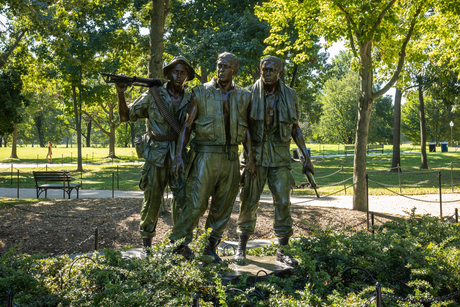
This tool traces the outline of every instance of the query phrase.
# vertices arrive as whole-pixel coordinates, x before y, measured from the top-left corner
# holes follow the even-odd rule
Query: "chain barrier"
[[[334,175],[340,172],[342,170],[340,169],[339,169],[333,173],[329,174],[330,175],[320,176],[315,176],[315,179],[320,179],[329,177]]]
[[[382,296],[401,301],[413,303],[429,303],[447,300],[455,297],[460,295],[460,290],[450,294],[439,297],[434,298],[422,299],[405,298],[398,296],[390,294],[382,293]]]
[[[406,169],[401,169],[401,173],[406,172],[410,173],[425,174],[438,173],[442,168],[441,169],[432,171],[414,171]]]
[[[318,188],[330,186],[334,186],[342,184],[348,181],[354,177],[349,177],[348,179],[342,180],[342,181],[330,184],[320,185],[318,185]]]
[[[92,234],[86,239],[77,244],[72,247],[67,249],[64,251],[60,253],[57,253],[51,254],[51,257],[55,257],[67,254],[72,250],[76,250],[78,248],[83,244],[95,236],[96,235]]]
[[[371,303],[375,300],[376,300],[377,297],[376,297],[374,292],[374,296],[367,300],[363,306],[362,304],[362,307],[366,307],[370,306]]]
[[[382,184],[369,178],[369,182],[370,181],[393,193],[399,196],[403,197],[417,201],[423,202],[434,203],[439,203],[439,201],[435,200],[424,200],[415,198],[402,194],[396,192],[389,189]],[[460,199],[456,200],[444,201],[441,202],[443,203],[447,203],[460,202]]]
[[[424,181],[416,182],[418,183],[408,184],[402,184],[401,183],[401,187],[406,186],[415,186],[423,184],[428,182],[434,179],[437,179],[438,177],[439,176],[434,176],[436,177],[433,177]],[[391,187],[399,188],[400,186],[398,185],[394,185],[382,183],[379,184],[384,186]],[[369,179],[369,180],[373,181],[370,179]]]

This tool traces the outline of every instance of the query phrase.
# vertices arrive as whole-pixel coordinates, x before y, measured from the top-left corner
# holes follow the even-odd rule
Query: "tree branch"
[[[101,131],[102,132],[107,135],[109,135],[109,132],[102,127],[95,119],[93,116],[86,111],[84,110],[81,111],[92,120],[92,122],[96,124]]]
[[[355,32],[358,36],[358,28],[356,24],[352,19],[350,15],[341,4],[333,0],[332,2],[344,13],[346,18],[350,24],[354,27]]]
[[[354,43],[353,34],[350,28],[348,28],[349,34],[350,45],[354,56],[357,57],[359,56]]]
[[[26,28],[20,35],[16,40],[12,47],[10,48],[0,60],[0,69],[5,65],[8,58],[18,45],[22,38],[28,30],[28,28]]]
[[[384,9],[379,16],[376,22],[372,28],[370,32],[371,35],[380,25],[383,18],[386,13],[393,5],[397,0],[392,0]]]
[[[375,93],[374,92],[371,98],[376,99],[380,97],[388,91],[396,82],[399,78],[400,73],[403,67],[405,58],[405,53],[408,42],[409,42],[415,26],[416,25],[416,21],[421,12],[423,5],[422,3],[418,8],[414,16],[412,21],[407,35],[402,45],[401,50],[399,53],[399,59],[397,68],[390,81],[380,90]]]

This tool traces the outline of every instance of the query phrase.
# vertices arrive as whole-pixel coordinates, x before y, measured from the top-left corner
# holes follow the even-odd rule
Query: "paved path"
[[[374,212],[405,215],[409,214],[412,208],[416,207],[416,213],[421,214],[429,214],[435,216],[440,216],[439,194],[431,194],[428,195],[389,196],[385,195],[369,197],[369,210]],[[291,204],[303,205],[315,207],[330,207],[352,209],[352,196],[331,196],[318,198],[311,196],[299,196],[293,195],[291,198]],[[460,194],[442,194],[442,206],[443,216],[453,216],[455,213],[455,208],[460,208]],[[112,190],[88,190],[84,189],[79,192],[79,198],[108,198],[112,197]],[[143,191],[114,191],[113,193],[115,198],[143,198]],[[17,188],[0,188],[0,198],[17,198]],[[36,189],[19,188],[19,198],[36,198]],[[48,190],[48,198],[63,199],[63,193],[59,190]],[[264,193],[261,198],[261,202],[272,203],[272,196]],[[73,190],[71,197],[76,199],[76,194]],[[170,193],[167,197],[171,197]]]

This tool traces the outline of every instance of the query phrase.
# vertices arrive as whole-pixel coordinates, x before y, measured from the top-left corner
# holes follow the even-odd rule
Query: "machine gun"
[[[308,181],[311,187],[314,188],[315,193],[318,199],[320,197],[317,191],[317,185],[315,180],[313,174],[312,174],[307,170],[305,170],[304,174]],[[302,165],[304,165],[305,159],[302,154],[300,158]]]
[[[162,86],[163,84],[162,80],[158,79],[154,79],[138,77],[135,76],[131,77],[125,75],[119,74],[100,72],[100,74],[103,78],[105,77],[104,81],[107,83],[123,83],[129,86],[136,86],[147,87],[149,88],[155,86]]]

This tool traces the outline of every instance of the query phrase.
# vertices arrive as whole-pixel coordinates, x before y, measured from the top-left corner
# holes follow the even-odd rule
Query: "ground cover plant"
[[[383,293],[405,298],[422,299],[438,297],[460,291],[460,229],[457,224],[427,216],[419,217],[414,213],[407,219],[397,219],[375,228],[375,233],[350,229],[318,229],[313,236],[301,238],[291,243],[290,250],[301,263],[291,276],[282,278],[273,276],[253,284],[244,276],[234,285],[223,285],[222,277],[228,269],[225,265],[200,265],[209,260],[198,256],[194,261],[187,262],[172,254],[167,238],[152,249],[151,256],[145,259],[124,259],[119,251],[104,249],[104,255],[96,255],[89,258],[82,257],[74,261],[65,255],[49,259],[39,254],[31,256],[17,253],[12,249],[0,257],[0,291],[2,300],[10,288],[15,293],[14,302],[21,306],[192,306],[193,295],[198,294],[201,306],[213,306],[217,302],[222,306],[241,306],[248,299],[243,293],[228,290],[233,287],[245,292],[256,306],[362,306],[373,295],[376,280],[383,285]],[[403,302],[384,295],[383,306],[427,306],[416,302]],[[460,295],[434,303],[431,306],[460,306]],[[276,246],[253,249],[248,254],[261,256],[274,254]],[[205,232],[192,246],[197,255],[201,254],[207,235]],[[347,270],[356,267],[363,268],[373,275],[374,281],[359,269]]]

